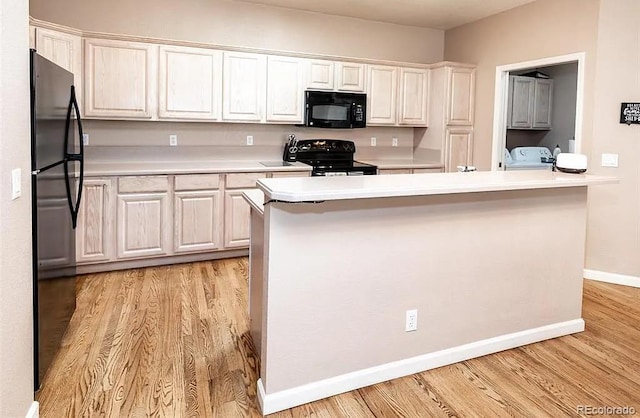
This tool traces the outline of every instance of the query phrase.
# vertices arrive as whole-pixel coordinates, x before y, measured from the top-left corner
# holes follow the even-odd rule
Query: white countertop
[[[85,176],[146,175],[192,174],[242,172],[305,171],[311,171],[311,166],[301,163],[293,163],[288,166],[280,166],[274,165],[282,161],[268,160],[263,161],[267,166],[258,161],[251,160],[243,161],[211,160],[213,161],[162,161],[146,162],[125,161],[85,162]]]
[[[356,158],[356,160],[365,163],[375,165],[380,169],[429,169],[434,168],[436,169],[444,167],[440,161],[431,161],[408,158],[410,159],[362,159]]]
[[[618,178],[581,174],[569,174],[546,171],[492,171],[415,174],[402,174],[390,176],[315,177],[259,179],[257,185],[269,199],[291,202],[394,197],[497,191],[573,187],[601,184],[618,183]]]
[[[251,208],[255,210],[260,214],[264,214],[264,194],[261,190],[253,189],[248,189],[243,192],[243,198],[247,201]]]

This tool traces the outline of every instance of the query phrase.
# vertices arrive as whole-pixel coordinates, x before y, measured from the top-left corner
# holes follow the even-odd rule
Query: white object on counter
[[[587,169],[587,156],[583,154],[567,153],[560,153],[557,157],[556,164],[556,168],[562,172],[575,173],[579,174],[584,173]]]

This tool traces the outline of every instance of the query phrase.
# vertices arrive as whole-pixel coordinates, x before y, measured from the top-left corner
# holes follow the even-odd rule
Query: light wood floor
[[[248,332],[247,303],[247,258],[234,259],[89,275],[80,279],[77,309],[60,351],[37,396],[42,417],[118,416],[213,417],[259,416],[256,396],[257,362]],[[272,417],[485,417],[518,416],[541,417],[577,416],[577,405],[606,406],[633,406],[640,416],[640,289],[585,281],[584,304],[585,332],[526,346],[379,384],[281,412]]]

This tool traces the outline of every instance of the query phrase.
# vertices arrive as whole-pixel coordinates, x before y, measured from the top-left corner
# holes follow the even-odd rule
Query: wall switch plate
[[[12,195],[11,199],[14,200],[20,197],[21,195],[21,168],[17,168],[12,170],[11,174],[12,188]]]
[[[85,146],[89,145],[89,134],[85,133],[83,133],[82,137],[83,145]]]
[[[246,145],[248,146],[252,146],[253,144],[253,136],[249,135],[247,136],[246,137]]]
[[[397,137],[393,137],[392,140],[392,147],[398,147],[398,139]]]
[[[172,146],[177,146],[178,144],[178,140],[177,135],[170,135],[169,138],[169,145]]]
[[[405,331],[409,332],[412,331],[416,331],[417,329],[418,312],[416,308],[412,310],[407,310],[406,313],[406,318]]]
[[[374,147],[377,145],[377,138],[375,137],[371,137],[371,146]]]
[[[601,157],[601,166],[606,167],[618,167],[618,161],[619,157],[618,154],[602,154]]]

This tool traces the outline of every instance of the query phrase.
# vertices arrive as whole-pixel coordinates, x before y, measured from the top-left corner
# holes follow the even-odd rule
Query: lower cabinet
[[[203,191],[175,192],[174,207],[174,220],[175,224],[174,235],[174,249],[176,253],[192,252],[197,251],[215,250],[220,248],[220,192],[216,191]]]
[[[76,241],[76,259],[78,263],[107,261],[114,257],[113,232],[114,228],[115,209],[112,191],[113,191],[112,178],[91,178],[84,180],[81,202],[81,206],[79,211]]]
[[[167,191],[163,193],[126,194],[119,194],[117,199],[118,203],[117,214],[117,258],[129,258],[150,256],[167,255],[170,251],[171,224],[169,214],[169,196]]]
[[[446,171],[451,172],[457,171],[457,166],[464,166],[472,164],[473,138],[473,131],[466,129],[446,129],[445,146],[445,163]]]
[[[250,207],[242,196],[243,192],[250,189],[239,189],[237,190],[230,190],[225,192],[225,230],[224,245],[226,248],[245,247],[249,245],[250,226]]]

